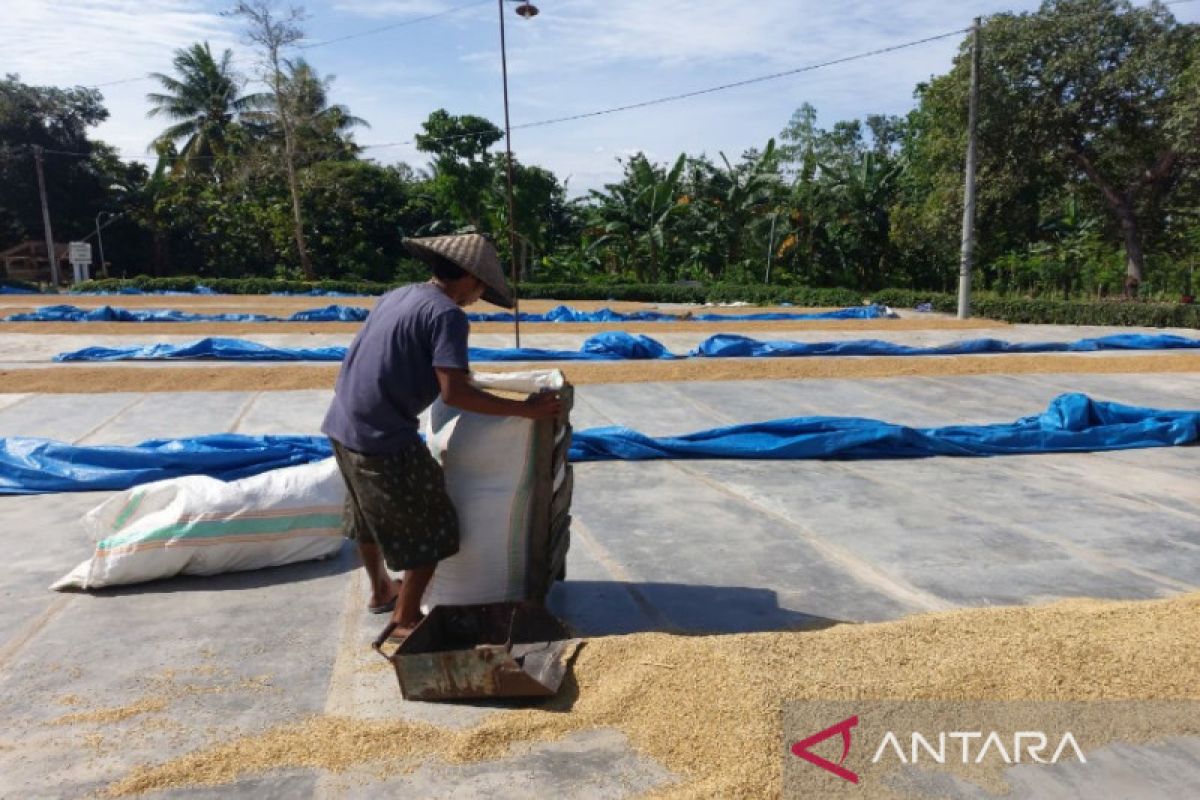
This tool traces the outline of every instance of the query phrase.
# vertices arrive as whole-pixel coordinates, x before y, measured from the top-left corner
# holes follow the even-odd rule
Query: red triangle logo
[[[851,735],[850,730],[857,725],[859,721],[858,716],[854,715],[822,731],[795,743],[791,749],[793,754],[849,782],[857,784],[859,780],[857,774],[841,766],[848,755],[851,744]],[[843,746],[842,756],[836,764],[812,752],[808,749],[832,737],[841,733]]]

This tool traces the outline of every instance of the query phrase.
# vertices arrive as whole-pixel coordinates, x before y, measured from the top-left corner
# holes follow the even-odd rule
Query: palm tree
[[[146,98],[153,106],[148,113],[149,117],[164,117],[174,122],[155,139],[152,149],[162,154],[167,153],[172,169],[187,172],[212,173],[218,159],[228,154],[232,128],[242,115],[262,107],[266,101],[266,94],[239,95],[242,81],[231,68],[232,52],[226,48],[219,61],[215,59],[209,45],[206,41],[175,52],[173,63],[177,77],[156,73],[150,75],[165,88],[165,93],[149,93]]]
[[[295,126],[297,164],[301,166],[316,161],[352,158],[362,149],[350,139],[352,129],[359,126],[371,127],[366,120],[353,115],[345,104],[329,104],[329,89],[334,76],[321,77],[304,59],[284,61],[285,71],[281,87]],[[264,95],[262,104],[255,110],[244,115],[243,121],[253,129],[260,140],[283,145],[282,123],[275,96]]]

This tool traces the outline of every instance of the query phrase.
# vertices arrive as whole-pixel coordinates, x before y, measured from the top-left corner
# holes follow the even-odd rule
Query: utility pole
[[[972,57],[970,79],[968,131],[968,142],[966,158],[963,223],[957,317],[962,320],[970,316],[970,298],[974,253],[976,196],[977,141],[980,54],[981,50],[981,18],[975,17],[972,29]]]
[[[43,171],[43,148],[39,145],[34,145],[33,147],[43,220],[47,255],[50,266],[52,283],[57,291],[60,281],[59,271],[55,253]]]
[[[520,349],[520,336],[519,307],[517,247],[514,192],[513,187],[513,160],[511,144],[511,133],[509,109],[505,27],[503,4],[503,0],[498,1],[502,64],[503,98],[505,122],[506,166],[506,189],[507,197],[511,279],[514,304],[514,327],[515,347]]]

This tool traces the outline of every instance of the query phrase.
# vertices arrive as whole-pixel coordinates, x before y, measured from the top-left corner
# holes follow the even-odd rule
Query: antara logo
[[[891,753],[902,764],[918,764],[923,759],[943,764],[957,752],[963,764],[981,764],[990,754],[1008,764],[1027,762],[1056,763],[1066,755],[1072,754],[1078,762],[1087,764],[1086,758],[1070,730],[1058,739],[1057,746],[1050,750],[1050,737],[1039,731],[1017,731],[1008,738],[995,731],[965,731],[941,732],[930,738],[915,730],[910,735],[909,748],[902,747],[900,739],[894,731],[886,731],[870,762],[877,764]],[[859,724],[859,717],[855,715],[793,744],[790,750],[794,755],[829,772],[850,783],[859,784],[859,776],[844,766],[852,745],[851,730]],[[811,748],[837,735],[841,736],[842,754],[836,763],[814,753]],[[1005,745],[1011,740],[1011,749]],[[977,750],[971,746],[977,742]]]

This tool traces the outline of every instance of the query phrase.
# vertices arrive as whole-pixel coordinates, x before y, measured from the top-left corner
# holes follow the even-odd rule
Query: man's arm
[[[470,384],[467,370],[434,367],[439,382],[441,398],[446,404],[470,412],[498,416],[511,416],[538,419],[556,416],[561,411],[561,401],[556,394],[547,392],[533,395],[525,401],[502,398],[481,390]]]

